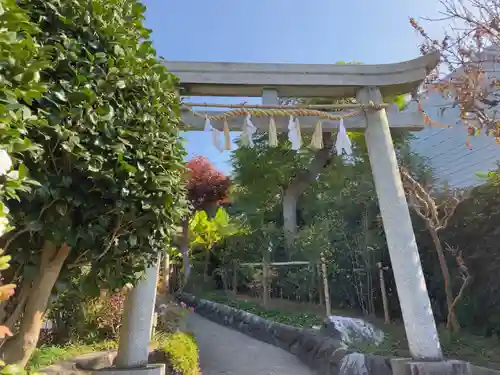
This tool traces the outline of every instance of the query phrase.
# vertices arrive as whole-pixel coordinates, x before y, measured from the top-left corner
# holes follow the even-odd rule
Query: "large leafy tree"
[[[290,250],[297,233],[297,210],[298,200],[311,185],[316,181],[320,174],[324,172],[327,167],[342,164],[340,158],[335,158],[333,147],[334,143],[334,136],[326,131],[323,135],[324,149],[313,151],[305,165],[297,165],[292,173],[292,177],[285,186],[283,194],[283,213],[284,235],[287,248]],[[356,103],[355,98],[344,98],[340,99],[324,98],[314,98],[306,100],[298,99],[295,101],[310,104],[322,105],[335,103],[336,104],[352,104]],[[405,95],[399,96],[393,96],[384,98],[384,102],[396,104],[399,110],[406,106]],[[348,63],[342,61],[335,63],[341,65],[357,65],[362,63],[356,62]]]
[[[28,129],[27,134],[43,151],[41,159],[25,153],[21,158],[30,175],[42,185],[28,194],[20,194],[20,202],[9,202],[16,229],[5,238],[20,270],[14,277],[21,287],[12,310],[19,321],[17,334],[2,347],[4,359],[25,365],[37,343],[43,315],[55,283],[69,273],[76,272],[85,264],[93,267],[89,281],[100,287],[116,288],[140,278],[146,266],[156,261],[158,253],[170,239],[174,225],[184,214],[183,161],[184,153],[178,135],[179,115],[179,98],[175,89],[176,80],[158,59],[149,39],[149,31],[142,25],[145,7],[137,1],[82,1],[18,1],[41,31],[35,40],[50,50],[50,67],[40,71],[41,80],[49,89],[40,99],[23,101],[32,113],[44,120],[38,126]]]
[[[276,223],[286,236],[292,231],[286,231],[285,196],[291,196],[289,188],[299,185],[292,212],[295,216],[293,226],[296,234],[285,242],[291,244],[285,252],[281,252],[282,246],[276,246],[274,260],[284,259],[319,261],[319,248],[329,264],[329,279],[339,280],[338,287],[332,289],[332,296],[336,302],[340,301],[352,307],[360,307],[369,314],[375,310],[372,280],[376,280],[377,271],[376,264],[386,252],[384,235],[364,137],[359,133],[350,133],[353,147],[352,163],[347,163],[332,152],[331,146],[321,151],[313,151],[306,148],[296,152],[290,149],[285,139],[287,135],[281,134],[278,147],[269,148],[266,134],[255,137],[255,148],[238,148],[233,154],[233,161],[235,188],[232,193],[233,211],[244,213],[250,225],[252,234],[245,237],[244,246],[259,249],[269,245],[262,242],[262,229],[266,223]],[[311,282],[304,279],[307,275],[303,269],[283,269],[278,270],[277,287],[290,297],[308,296],[311,291]],[[404,147],[406,137],[393,133],[397,149]],[[389,102],[401,101],[401,108],[404,102],[401,97],[384,99]],[[317,100],[322,103],[331,103],[333,100]],[[364,274],[359,269],[366,270]]]
[[[232,155],[235,183],[239,185],[238,204],[243,205],[249,214],[257,210],[265,210],[273,220],[277,219],[274,214],[277,204],[281,204],[282,220],[286,247],[290,253],[298,228],[299,219],[297,214],[300,197],[316,182],[321,174],[331,169],[340,168],[344,163],[342,157],[336,156],[333,147],[335,136],[325,131],[323,135],[324,148],[320,150],[312,150],[308,148],[304,148],[298,152],[291,150],[284,134],[280,134],[278,147],[269,147],[266,134],[256,136],[254,148],[239,147]],[[354,133],[350,135],[354,141],[357,155],[365,153],[366,149],[362,135]],[[327,99],[317,99],[308,102],[316,104],[346,103],[355,103],[354,99],[349,98],[340,100]],[[397,104],[399,108],[403,108],[405,104],[403,95],[384,99],[388,102]],[[310,135],[305,134],[304,143],[308,144]],[[400,143],[402,136],[396,136],[396,142]],[[264,204],[255,204],[257,202]]]

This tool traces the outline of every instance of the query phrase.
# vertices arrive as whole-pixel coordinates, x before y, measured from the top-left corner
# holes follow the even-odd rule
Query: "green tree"
[[[298,153],[289,149],[283,135],[277,148],[268,148],[265,134],[255,138],[255,148],[240,148],[233,153],[234,185],[231,198],[234,212],[242,212],[251,226],[250,232],[259,234],[246,236],[245,247],[253,247],[258,255],[260,249],[267,246],[260,233],[265,223],[274,222],[284,233],[283,203],[287,187],[300,176],[309,175],[308,180],[303,177],[303,191],[296,200],[296,207],[293,211],[296,215],[297,241],[283,253],[283,247],[277,246],[273,255],[274,260],[310,260],[317,263],[319,256],[318,248],[322,248],[328,264],[329,280],[336,280],[336,287],[331,289],[332,298],[336,303],[360,308],[367,314],[374,313],[376,300],[373,283],[378,275],[376,262],[388,260],[385,238],[379,212],[378,201],[371,173],[371,169],[363,133],[350,133],[353,146],[352,162],[347,163],[340,157],[331,155],[327,165],[316,174],[305,173],[318,153],[303,149]],[[304,270],[282,268],[277,271],[279,275],[275,289],[280,289],[289,297],[307,298],[312,284],[304,280]],[[408,137],[393,133],[396,148],[403,150],[406,146]],[[250,256],[245,261],[251,261]]]
[[[41,81],[49,89],[36,101],[24,100],[29,109],[43,120],[38,126],[28,129],[27,136],[43,150],[40,158],[25,153],[20,157],[29,173],[41,186],[28,193],[20,193],[20,201],[9,202],[15,229],[4,238],[9,244],[9,250],[21,271],[16,273],[15,282],[21,286],[14,310],[17,316],[12,325],[19,319],[17,334],[2,347],[3,357],[10,363],[26,364],[37,343],[43,315],[56,282],[79,270],[82,265],[92,265],[90,282],[97,287],[115,289],[140,278],[146,266],[156,261],[158,252],[163,250],[170,239],[174,226],[184,214],[185,200],[182,178],[184,171],[183,158],[185,154],[179,141],[179,98],[175,88],[176,81],[156,55],[149,38],[150,31],[143,26],[145,7],[137,1],[82,1],[36,0],[18,2],[41,30],[34,40],[50,49],[49,67],[40,72]]]
[[[285,245],[290,253],[298,228],[297,208],[299,203],[299,199],[318,178],[322,174],[329,168],[337,168],[344,164],[342,157],[336,156],[333,147],[335,139],[331,133],[325,132],[323,136],[324,148],[316,151],[305,148],[297,152],[290,149],[285,134],[279,135],[279,147],[272,148],[268,147],[266,135],[258,135],[254,141],[256,147],[252,148],[239,147],[233,154],[232,159],[234,170],[234,182],[247,189],[251,186],[257,187],[256,191],[258,196],[251,197],[250,201],[268,202],[264,205],[268,211],[273,209],[277,201],[281,202],[282,208],[282,219],[285,241]],[[356,102],[354,98],[337,99],[329,98],[307,100],[297,99],[291,101],[292,103],[319,104],[351,104]],[[405,95],[385,98],[385,102],[396,103],[401,110],[406,103]],[[362,135],[350,133],[358,148],[366,150]],[[304,144],[308,142],[310,135],[306,135]]]
[[[204,253],[204,281],[208,281],[208,269],[210,254],[216,244],[220,243],[224,239],[237,234],[240,228],[233,222],[232,222],[228,214],[223,208],[219,208],[213,218],[209,218],[208,214],[203,210],[197,212],[189,224],[190,233],[192,238],[191,243],[192,246],[200,245],[203,249]]]

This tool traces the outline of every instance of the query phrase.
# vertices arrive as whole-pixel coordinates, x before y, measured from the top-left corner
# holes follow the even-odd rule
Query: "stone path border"
[[[178,295],[179,300],[194,308],[196,313],[205,318],[221,325],[229,327],[253,338],[280,348],[294,355],[304,363],[322,375],[392,375],[390,364],[390,358],[386,357],[366,355],[349,351],[341,347],[339,342],[318,333],[312,330],[302,329],[270,321],[244,311],[210,301],[197,298],[187,293]],[[201,352],[204,346],[200,345]]]

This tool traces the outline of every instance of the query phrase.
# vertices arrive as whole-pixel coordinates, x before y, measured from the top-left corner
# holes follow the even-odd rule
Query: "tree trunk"
[[[262,265],[262,269],[263,275],[262,274],[263,294],[263,305],[266,309],[268,306],[270,293],[269,292],[269,262],[268,255],[264,253]]]
[[[46,241],[42,250],[41,264],[39,274],[33,283],[32,291],[28,298],[18,334],[11,340],[6,343],[3,352],[3,358],[6,363],[11,364],[16,364],[25,367],[33,352],[37,345],[45,311],[54,285],[58,278],[63,265],[70,251],[70,247],[65,243],[59,250],[50,242]]]
[[[285,240],[286,249],[290,250],[292,246],[297,233],[297,202],[300,194],[295,192],[289,188],[285,192],[283,199],[284,238]]]
[[[214,218],[219,208],[219,203],[217,202],[208,202],[210,203],[205,204],[203,208],[204,211],[206,212],[208,217],[210,218]]]
[[[189,219],[184,219],[182,222],[182,237],[180,247],[180,251],[182,255],[183,261],[184,275],[183,282],[184,286],[186,284],[190,274],[189,251]]]
[[[381,294],[383,302],[384,316],[385,325],[390,323],[390,316],[388,300],[384,276],[384,267],[383,267],[381,262],[380,261],[377,265],[379,269],[379,277]]]
[[[450,275],[447,263],[445,257],[443,248],[438,234],[435,229],[431,227],[427,222],[426,226],[431,236],[437,253],[440,266],[444,281],[444,286],[449,319],[448,318],[447,326],[452,328],[454,332],[458,332],[460,329],[460,325],[456,316],[454,309],[453,302],[454,300],[452,287],[450,281]]]
[[[235,296],[237,295],[238,277],[238,266],[236,262],[234,262],[233,269],[232,289]]]
[[[328,280],[327,268],[325,259],[323,254],[321,254],[321,267],[323,282],[324,295],[325,307],[326,316],[328,317],[331,316],[331,307],[330,296]]]
[[[221,272],[220,270],[222,284],[223,284],[224,293],[227,294],[229,294],[229,281],[228,279],[229,275],[228,271],[225,267],[221,267]]]
[[[316,152],[313,159],[306,170],[301,171],[293,178],[284,191],[283,200],[283,209],[284,229],[285,245],[287,250],[291,250],[297,231],[297,203],[299,198],[310,185],[314,182],[325,167],[331,162],[332,156],[332,137],[330,133],[323,133],[324,148]]]
[[[208,271],[210,256],[210,250],[208,249],[205,250],[204,266],[204,270],[203,279],[205,283],[208,282]]]
[[[313,304],[314,298],[315,278],[315,267],[314,263],[311,267],[311,263],[308,267],[309,279],[308,285],[309,283],[308,290],[308,303]]]
[[[321,274],[320,264],[318,264],[316,265],[317,269],[318,283],[319,298],[319,302],[320,306],[323,306],[324,304],[324,297],[322,273]]]
[[[372,271],[374,267],[373,261],[372,250],[370,246],[369,215],[369,211],[367,206],[365,206],[363,217],[363,248],[364,268],[366,271],[366,282],[367,304],[367,308],[369,316],[375,316],[375,302]]]

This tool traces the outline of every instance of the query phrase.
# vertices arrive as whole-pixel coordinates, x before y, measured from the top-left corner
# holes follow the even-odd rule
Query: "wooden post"
[[[385,109],[369,110],[365,112],[366,124],[365,138],[375,186],[378,198],[385,233],[400,302],[410,352],[413,359],[441,360],[443,356],[441,347],[421,264],[420,258],[398,165],[387,116]],[[360,90],[357,95],[357,102],[363,104],[373,103],[378,104],[382,103],[382,97],[379,89],[375,87],[367,87]]]
[[[238,276],[237,278],[238,266],[236,261],[234,262],[233,263],[233,274],[232,286],[233,294],[235,295],[237,294],[237,290]]]
[[[269,293],[269,263],[265,254],[263,257],[262,267],[263,273],[262,281],[263,285],[263,303],[264,307],[268,307]]]
[[[318,284],[318,288],[319,302],[320,306],[324,306],[324,297],[323,284],[323,280],[322,275],[321,268],[320,264],[316,264],[317,269],[317,273],[318,279],[317,278]]]
[[[308,303],[311,304],[313,303],[313,297],[314,299],[313,290],[315,282],[315,266],[313,265],[308,267],[309,278],[308,281],[309,286],[308,287]]]
[[[321,255],[321,266],[323,281],[324,296],[325,306],[326,315],[327,317],[331,316],[331,311],[330,298],[328,281],[327,268],[323,253]]]
[[[382,263],[378,261],[377,265],[379,269],[380,288],[383,302],[384,316],[386,325],[390,323],[390,321],[389,308],[387,295],[384,276],[384,269],[387,269],[387,267],[382,267]]]

